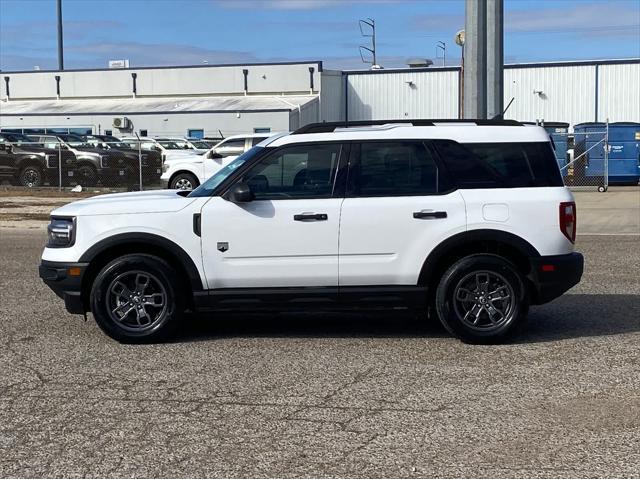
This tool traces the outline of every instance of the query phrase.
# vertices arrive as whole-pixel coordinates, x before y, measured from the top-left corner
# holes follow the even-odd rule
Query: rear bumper
[[[86,310],[82,296],[82,280],[89,263],[52,262],[43,260],[40,265],[39,270],[39,276],[49,288],[53,290],[55,294],[64,300],[67,311],[73,314],[84,314]]]
[[[572,254],[553,256],[544,256],[531,259],[531,271],[528,277],[533,286],[532,304],[543,304],[551,301],[560,296],[574,286],[579,283],[583,273],[584,261],[582,254],[578,253],[570,253]]]

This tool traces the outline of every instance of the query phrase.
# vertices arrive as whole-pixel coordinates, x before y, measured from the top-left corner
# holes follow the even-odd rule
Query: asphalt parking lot
[[[582,236],[577,246],[587,257],[584,281],[569,294],[550,304],[532,309],[528,331],[515,344],[475,348],[448,337],[439,325],[401,316],[321,316],[232,317],[190,320],[175,343],[124,347],[101,334],[94,322],[66,314],[61,303],[36,277],[44,231],[0,228],[0,477],[279,477],[551,477],[640,477],[640,236]]]

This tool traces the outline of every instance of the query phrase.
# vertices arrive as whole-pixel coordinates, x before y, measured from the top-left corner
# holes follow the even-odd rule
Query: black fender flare
[[[194,262],[187,252],[174,242],[161,236],[149,233],[121,233],[104,239],[90,247],[80,258],[79,262],[89,263],[100,254],[112,248],[120,246],[129,246],[134,245],[147,247],[151,246],[162,249],[170,254],[177,259],[179,263],[183,268],[187,275],[193,291],[203,291],[202,279]]]
[[[487,229],[477,229],[459,233],[448,238],[442,242],[431,251],[423,263],[420,273],[418,283],[420,285],[428,285],[434,274],[438,272],[438,266],[441,260],[460,249],[477,244],[488,243],[501,244],[516,252],[520,255],[527,258],[536,258],[541,256],[537,249],[526,240],[512,233],[501,230]]]

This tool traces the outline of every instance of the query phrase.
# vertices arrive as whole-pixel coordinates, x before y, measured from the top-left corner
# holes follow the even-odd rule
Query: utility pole
[[[504,96],[504,78],[503,73],[504,55],[503,38],[504,34],[503,7],[504,0],[487,0],[487,118],[492,118],[503,114]]]
[[[58,44],[58,70],[64,70],[63,47],[63,36],[62,13],[62,0],[57,0],[57,22]]]
[[[466,0],[465,35],[464,98],[464,118],[471,119],[484,119],[487,115],[487,41],[486,28],[487,0]]]

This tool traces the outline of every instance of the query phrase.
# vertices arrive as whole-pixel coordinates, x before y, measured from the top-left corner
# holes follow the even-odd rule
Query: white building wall
[[[243,69],[248,69],[248,93],[253,94],[270,94],[301,93],[308,94],[310,90],[310,68],[314,68],[314,92],[318,93],[321,82],[321,74],[318,63],[311,62],[302,64],[280,65],[265,65],[190,67],[139,69],[49,72],[22,72],[16,73],[6,72],[1,75],[10,77],[10,98],[15,99],[33,99],[56,98],[56,85],[55,76],[60,76],[60,94],[62,98],[98,98],[131,97],[133,93],[132,73],[137,73],[137,96],[183,96],[187,95],[236,94],[243,93],[244,89]],[[6,97],[3,90],[0,97]]]
[[[325,121],[337,121],[344,120],[344,104],[345,78],[341,71],[323,71],[321,82],[321,119]]]
[[[595,120],[595,82],[596,75],[594,66],[560,66],[517,68],[504,68],[504,107],[514,98],[513,102],[505,115],[506,118],[524,121],[534,121],[539,120],[567,122],[573,124]]]
[[[349,73],[347,77],[348,113],[348,121],[367,120],[413,118],[458,118],[458,71],[434,69],[430,71],[385,72]]]
[[[604,121],[608,118],[610,122],[629,121],[640,122],[640,63],[634,64],[612,64],[599,66],[598,99],[598,121]]]
[[[244,133],[252,133],[255,128],[271,128],[271,132],[283,132],[289,130],[289,112],[284,112],[218,113],[195,113],[164,115],[150,114],[127,115],[133,123],[133,130],[138,133],[141,128],[147,130],[149,135],[154,136],[166,135],[177,136],[186,136],[188,129],[205,129],[205,135],[217,136],[219,128],[225,136]],[[0,128],[85,127],[91,127],[94,133],[103,132],[107,129],[112,130],[115,136],[130,136],[131,132],[121,132],[112,127],[113,115],[78,115],[76,116],[36,116],[14,117],[0,116]]]

